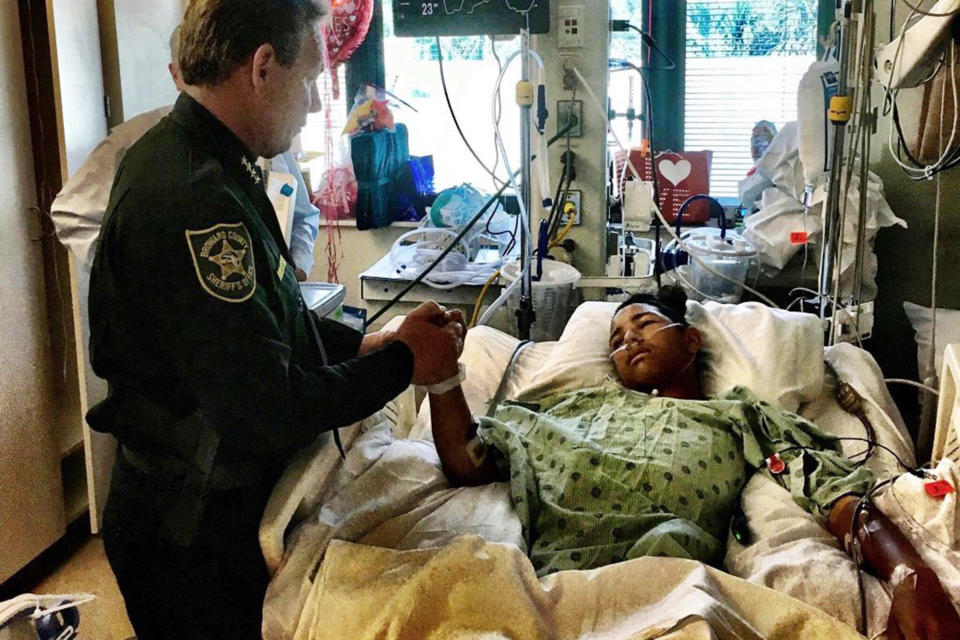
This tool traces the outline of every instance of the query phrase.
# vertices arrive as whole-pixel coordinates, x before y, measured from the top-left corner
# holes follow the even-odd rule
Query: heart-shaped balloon
[[[339,85],[336,70],[338,66],[348,60],[363,42],[368,32],[373,14],[374,6],[374,0],[331,0],[331,19],[327,22],[324,33],[326,42],[327,54],[327,67],[330,71],[333,82],[334,97],[339,99]]]

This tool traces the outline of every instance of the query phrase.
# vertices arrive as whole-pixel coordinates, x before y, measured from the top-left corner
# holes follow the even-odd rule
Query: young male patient
[[[560,570],[594,568],[632,558],[655,555],[688,558],[720,566],[731,516],[750,475],[764,472],[790,491],[796,503],[817,516],[842,543],[849,536],[857,501],[876,481],[868,470],[844,458],[836,441],[805,419],[762,402],[742,386],[714,398],[705,398],[699,379],[700,332],[686,323],[684,291],[667,287],[657,295],[635,295],[618,307],[610,327],[610,348],[618,379],[598,387],[554,395],[534,405],[504,403],[493,418],[475,423],[460,387],[430,397],[433,434],[444,472],[454,486],[510,481],[512,502],[520,517],[530,559],[540,576]],[[960,618],[936,576],[893,523],[875,508],[867,508],[856,528],[866,566],[894,589],[889,638],[960,639]],[[768,468],[767,460],[778,451],[784,470]]]

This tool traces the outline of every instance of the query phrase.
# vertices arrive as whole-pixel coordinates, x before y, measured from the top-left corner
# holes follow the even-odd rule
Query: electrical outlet
[[[565,206],[567,202],[573,204],[575,208],[574,215],[574,226],[581,225],[581,206],[582,192],[579,190],[570,190],[568,191],[564,191],[561,197],[561,206]],[[567,214],[562,214],[561,217],[560,228],[562,229],[567,223],[569,218]]]
[[[559,24],[558,34],[558,48],[583,48],[583,42],[584,7],[580,5],[568,5],[559,7],[557,12]]]
[[[579,138],[583,137],[583,102],[580,100],[562,100],[557,102],[557,130],[558,134],[563,132],[573,138]],[[568,127],[571,122],[571,116],[576,119],[576,124],[567,131]]]
[[[574,69],[579,68],[581,64],[580,56],[576,54],[566,53],[561,53],[559,57],[562,62],[563,75],[562,78],[562,86],[565,91],[572,91],[576,89],[577,85],[577,78]]]

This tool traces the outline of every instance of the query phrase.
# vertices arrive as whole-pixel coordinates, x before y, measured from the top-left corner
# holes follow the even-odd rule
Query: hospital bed
[[[745,487],[742,505],[754,538],[748,547],[730,537],[723,571],[680,559],[643,558],[588,572],[564,572],[539,580],[517,545],[522,545],[521,526],[511,511],[506,484],[452,489],[447,486],[430,439],[428,402],[414,418],[411,390],[385,411],[343,431],[346,461],[321,439],[290,466],[273,494],[261,525],[261,544],[273,577],[264,607],[264,638],[454,637],[705,637],[854,637],[860,609],[855,567],[833,538],[778,485],[759,475]],[[838,378],[852,385],[865,400],[865,410],[879,441],[908,464],[914,465],[912,443],[875,362],[867,352],[846,344],[824,349],[819,322],[812,316],[774,310],[756,304],[726,305],[689,303],[688,319],[702,331],[707,358],[701,381],[708,394],[739,384],[749,386],[762,399],[806,416],[837,437],[864,437],[862,422],[841,410],[834,397]],[[505,398],[524,400],[599,383],[612,373],[607,355],[607,337],[613,303],[586,303],[576,310],[559,341],[535,344],[524,350],[505,379]],[[928,561],[941,572],[948,592],[960,603],[960,516],[954,495],[932,508],[922,502],[923,487],[906,475],[876,501],[901,526]],[[502,380],[518,341],[493,329],[481,327],[469,332],[462,360],[469,370],[464,392],[474,414],[483,415]],[[881,585],[867,576],[868,629],[882,632],[889,612],[889,598]],[[868,464],[880,477],[902,472],[893,455],[879,450]],[[843,442],[849,456],[863,450],[862,443]],[[956,468],[944,463],[942,473],[957,481]]]

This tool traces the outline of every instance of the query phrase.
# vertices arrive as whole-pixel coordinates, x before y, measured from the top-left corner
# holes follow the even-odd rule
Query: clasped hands
[[[366,336],[361,349],[361,354],[374,350],[396,340],[403,342],[410,348],[414,357],[414,369],[412,382],[417,385],[431,385],[440,383],[453,377],[458,374],[458,360],[463,350],[463,343],[466,332],[466,322],[463,314],[459,309],[448,310],[432,301],[420,305],[408,315],[396,331],[382,331]]]

